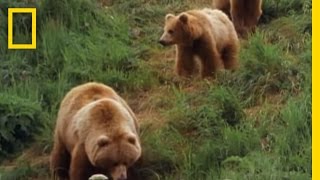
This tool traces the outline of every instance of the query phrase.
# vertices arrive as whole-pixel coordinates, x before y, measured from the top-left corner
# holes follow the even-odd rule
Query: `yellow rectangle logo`
[[[36,49],[36,8],[8,8],[8,49]],[[31,13],[32,17],[32,43],[30,44],[13,44],[13,13]]]

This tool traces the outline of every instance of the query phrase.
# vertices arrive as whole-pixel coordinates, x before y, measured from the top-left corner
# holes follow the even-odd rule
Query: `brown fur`
[[[241,36],[246,37],[248,33],[254,32],[255,30],[256,25],[257,25],[261,15],[262,15],[262,0],[213,0],[213,7],[224,11],[232,20],[237,31]]]
[[[136,117],[130,108],[122,98],[111,88],[102,84],[96,83],[87,83],[76,87],[69,91],[61,103],[56,124],[54,139],[54,145],[50,160],[52,173],[56,179],[86,180],[93,174],[99,173],[113,176],[113,180],[120,180],[127,178],[126,169],[133,165],[141,155],[140,141],[138,135],[138,126]]]
[[[180,14],[176,16],[171,14],[166,14],[164,32],[159,42],[164,45],[171,45],[176,44],[177,57],[176,58],[176,71],[179,76],[189,76],[193,74],[196,68],[196,58],[199,58],[201,67],[201,76],[204,77],[212,76],[217,71],[222,68],[231,69],[235,69],[238,65],[238,61],[239,41],[236,32],[232,23],[224,13],[219,10],[204,9],[200,10],[191,10]]]
[[[231,10],[230,1],[231,0],[213,0],[213,7],[214,9],[218,9],[222,11],[229,16],[231,20],[230,8]]]

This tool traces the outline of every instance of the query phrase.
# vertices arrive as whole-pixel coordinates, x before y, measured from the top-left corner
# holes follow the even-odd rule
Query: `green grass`
[[[221,71],[215,80],[201,80],[197,79],[181,80],[173,73],[173,61],[175,57],[171,48],[163,48],[156,42],[162,34],[165,13],[178,13],[188,9],[210,6],[212,0],[166,0],[162,1],[150,0],[116,0],[111,7],[100,7],[95,0],[43,0],[39,1],[13,0],[0,1],[0,58],[0,179],[49,179],[48,158],[53,142],[53,130],[60,101],[69,89],[79,84],[90,81],[99,81],[112,87],[126,99],[141,120],[141,138],[144,157],[132,169],[140,179],[153,180],[197,179],[202,180],[222,179],[243,180],[311,179],[311,7],[311,0],[265,0],[263,6],[263,15],[256,32],[241,42],[240,67],[236,72]],[[7,7],[37,7],[37,50],[7,50]],[[31,25],[28,17],[17,16],[15,22],[15,37],[19,43],[31,38],[28,30]]]

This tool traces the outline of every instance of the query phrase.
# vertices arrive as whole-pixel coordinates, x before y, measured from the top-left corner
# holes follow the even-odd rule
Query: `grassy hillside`
[[[311,12],[311,0],[264,0],[263,9],[264,13],[256,33],[241,42],[240,69],[235,72],[221,71],[216,79],[202,80],[197,77],[188,80],[179,78],[173,73],[174,56],[174,47],[161,47],[157,42],[161,35],[166,13],[176,13],[190,9],[210,6],[212,0],[118,0],[105,7],[100,4],[110,2],[106,0],[1,0],[0,6],[0,73],[0,179],[49,179],[48,159],[52,146],[53,129],[60,101],[68,90],[74,86],[90,81],[102,82],[114,88],[126,99],[140,120],[143,158],[132,170],[143,180],[213,180],[218,179],[247,180],[311,179]],[[7,50],[7,7],[37,7],[37,50]],[[28,42],[30,38],[31,16],[16,15],[14,22],[14,42]]]

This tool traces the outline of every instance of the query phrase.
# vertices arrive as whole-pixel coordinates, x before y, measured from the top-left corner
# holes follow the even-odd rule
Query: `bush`
[[[42,115],[41,107],[39,103],[34,101],[16,96],[3,93],[0,93],[0,140],[0,158],[5,158],[8,154],[16,152],[23,149],[26,144],[32,140],[33,135],[38,132],[41,127],[43,114]]]

